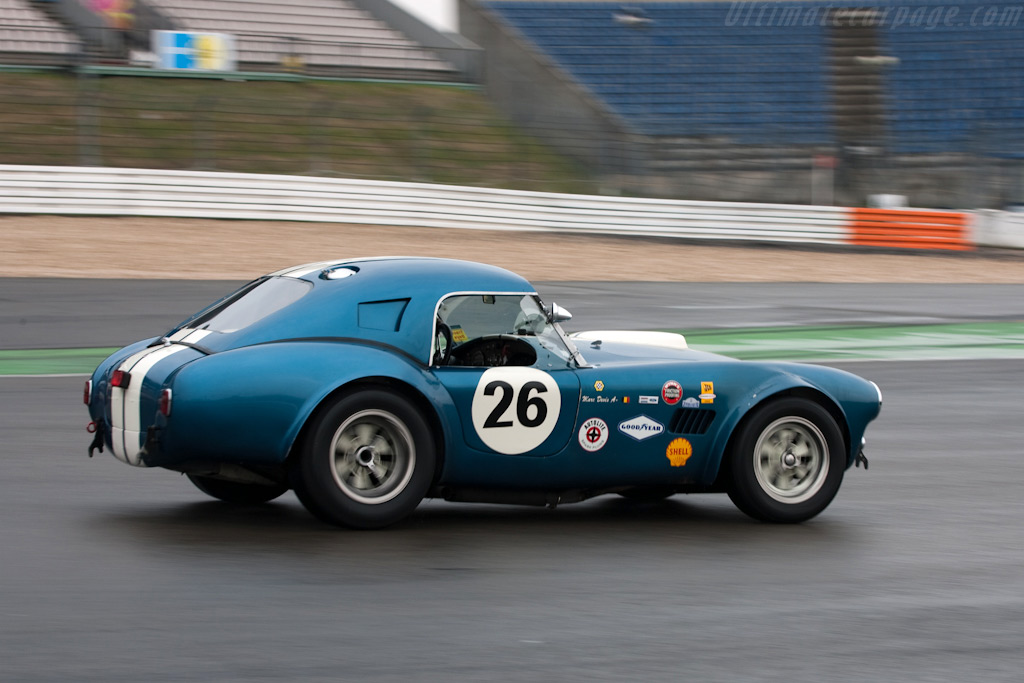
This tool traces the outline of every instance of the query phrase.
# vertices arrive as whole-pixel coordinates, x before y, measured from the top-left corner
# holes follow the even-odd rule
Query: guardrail
[[[195,218],[306,221],[445,228],[567,232],[571,233],[844,245],[862,244],[933,249],[972,249],[967,213],[908,210],[876,212],[838,207],[683,201],[547,193],[413,183],[315,177],[89,167],[0,166],[0,213],[23,214],[185,217]]]
[[[974,232],[974,240],[976,244],[995,247],[1024,249],[1024,213],[989,210],[980,210],[974,216],[973,226]]]
[[[905,248],[966,250],[974,247],[968,236],[968,213],[891,209],[852,208],[850,212],[852,235],[852,243],[856,245]]]

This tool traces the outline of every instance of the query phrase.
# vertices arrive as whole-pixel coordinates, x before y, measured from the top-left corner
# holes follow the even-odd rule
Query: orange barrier
[[[920,249],[969,250],[974,248],[968,229],[968,215],[963,213],[913,210],[902,210],[851,208],[849,212],[850,243],[855,245]]]

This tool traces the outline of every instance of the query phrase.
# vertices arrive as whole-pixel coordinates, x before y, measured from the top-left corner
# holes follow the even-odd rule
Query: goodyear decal
[[[645,415],[639,415],[628,420],[621,422],[618,426],[619,431],[636,440],[641,441],[664,432],[664,425],[652,419]]]

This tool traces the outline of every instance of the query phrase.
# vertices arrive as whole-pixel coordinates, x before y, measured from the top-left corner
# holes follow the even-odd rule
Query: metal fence
[[[947,4],[932,0],[873,0],[850,9],[827,0],[796,2],[692,2],[570,3],[463,0],[460,27],[465,36],[485,47],[489,94],[520,124],[555,142],[558,135],[544,108],[578,112],[581,123],[600,117],[617,124],[619,139],[634,138],[629,175],[647,191],[681,198],[756,201],[863,203],[873,196],[904,195],[911,205],[958,208],[1001,207],[1024,202],[1024,3],[1014,0],[961,0]],[[537,90],[554,93],[539,104],[528,93]]]
[[[473,64],[477,50],[452,46],[421,47],[410,44],[361,42],[349,40],[315,40],[295,36],[264,33],[233,33],[237,48],[238,70],[247,71],[331,77],[375,77],[424,81],[473,82],[480,76]],[[92,65],[149,67],[151,39],[148,31],[126,30],[104,25],[81,26],[82,36],[54,28],[0,22],[0,64],[66,67],[78,67]]]
[[[80,71],[76,73],[0,73],[0,163],[204,170],[335,176],[531,189],[593,191],[585,169],[570,163],[533,138],[516,132],[474,88],[297,80],[240,81],[201,79],[105,77]]]
[[[0,73],[0,163],[103,166],[326,175],[528,189],[657,196],[683,199],[858,205],[872,195],[905,194],[912,205],[945,208],[999,208],[1024,203],[1024,161],[999,154],[1000,143],[1012,149],[1014,140],[980,129],[973,139],[974,152],[920,155],[900,154],[882,146],[796,145],[780,130],[776,144],[737,145],[708,136],[698,141],[677,137],[650,138],[613,132],[597,123],[574,120],[554,107],[535,106],[533,118],[514,127],[475,89],[291,80],[265,81],[107,77],[85,71],[47,74]],[[572,160],[590,157],[593,163]]]
[[[436,66],[457,56],[438,52],[441,61],[430,66],[411,52],[349,43],[316,44],[277,36],[240,36],[244,67],[275,74],[279,81],[103,78],[95,54],[81,46],[69,52],[0,49],[0,64],[18,61],[66,68],[48,76],[0,73],[0,163],[90,165],[310,174],[712,200],[857,205],[903,195],[911,205],[954,209],[1001,208],[1024,204],[1024,81],[1021,35],[1004,31],[996,53],[986,41],[961,36],[937,45],[962,71],[946,73],[915,52],[906,52],[898,72],[885,61],[884,44],[844,35],[820,51],[817,81],[800,80],[799,60],[772,57],[754,42],[729,44],[724,52],[737,63],[717,66],[718,76],[703,74],[699,51],[664,53],[658,33],[627,33],[614,50],[572,45],[562,47],[585,61],[604,53],[620,72],[619,95],[599,92],[570,77],[555,58],[540,59],[501,28],[477,29],[477,42],[488,47],[484,74],[488,96],[501,112],[491,109],[480,94],[460,98],[438,96],[451,90],[412,86],[403,94],[386,96],[370,87],[337,88],[304,77],[442,75]],[[752,69],[761,54],[759,69],[792,90],[788,97],[749,96]],[[695,97],[680,97],[682,85],[646,77],[658,69],[708,81]],[[811,108],[816,112],[815,135],[802,123]],[[373,59],[391,60],[382,72],[366,66]],[[771,121],[752,126],[744,121],[764,119],[769,110]],[[752,36],[762,36],[768,27],[751,27]],[[481,19],[462,17],[466,28]],[[685,115],[668,108],[682,103]],[[610,13],[602,19],[614,28]]]
[[[386,71],[397,75],[418,76],[419,81],[431,75],[438,80],[462,80],[462,76],[456,72],[451,63],[459,50],[455,48],[434,48],[429,53],[426,49],[411,46],[339,41],[312,40],[289,36],[243,33],[235,35],[238,45],[239,63],[242,68],[268,72],[280,71],[310,75],[349,75],[359,72],[370,74]]]

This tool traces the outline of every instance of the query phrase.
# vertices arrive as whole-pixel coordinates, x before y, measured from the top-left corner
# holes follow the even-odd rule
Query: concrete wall
[[[483,51],[478,45],[458,34],[441,32],[404,9],[386,0],[352,0],[353,4],[400,32],[423,47],[433,51],[442,59],[453,65],[469,82],[480,82],[483,68]]]

